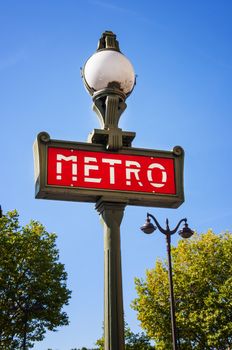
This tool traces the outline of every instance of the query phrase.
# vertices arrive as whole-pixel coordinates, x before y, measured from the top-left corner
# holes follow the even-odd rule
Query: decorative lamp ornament
[[[85,84],[90,94],[93,95],[101,90],[109,88],[109,89],[116,90],[128,96],[133,89],[135,82],[135,75],[133,67],[129,60],[121,53],[114,50],[106,49],[98,51],[89,58],[84,67],[83,71],[83,75],[85,80]]]
[[[135,136],[134,132],[123,132],[118,126],[119,119],[121,115],[126,108],[125,100],[133,90],[136,80],[134,70],[131,63],[121,52],[119,48],[119,44],[116,39],[116,35],[110,31],[105,31],[99,41],[97,50],[86,62],[82,70],[82,76],[85,87],[93,99],[93,109],[97,114],[100,120],[101,129],[95,129],[89,137],[88,142],[105,144],[107,149],[116,150],[122,148],[123,146],[130,147],[131,143]]]

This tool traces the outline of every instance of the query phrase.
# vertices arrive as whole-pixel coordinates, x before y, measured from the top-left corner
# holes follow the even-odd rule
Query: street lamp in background
[[[166,236],[167,251],[168,263],[169,287],[170,291],[170,304],[171,318],[172,338],[173,346],[173,350],[178,350],[177,341],[177,331],[176,327],[175,308],[174,292],[173,287],[172,271],[171,250],[171,235],[175,234],[179,228],[182,222],[185,226],[179,231],[179,235],[183,238],[190,238],[194,233],[188,226],[186,218],[180,220],[177,225],[173,230],[170,230],[169,223],[168,219],[166,219],[166,229],[162,228],[156,218],[151,214],[147,213],[147,218],[145,224],[141,228],[142,231],[147,234],[151,234],[157,229]],[[150,219],[151,217],[154,221],[156,225],[155,227]]]

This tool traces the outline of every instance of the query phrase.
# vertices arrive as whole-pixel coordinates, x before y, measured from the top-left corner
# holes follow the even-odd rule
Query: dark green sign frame
[[[124,147],[117,151],[110,153],[130,155],[169,158],[174,159],[176,194],[172,195],[168,194],[138,192],[109,190],[101,189],[94,189],[75,187],[71,187],[48,185],[47,180],[47,161],[48,147],[71,149],[109,153],[106,149],[104,145],[88,143],[67,141],[55,140],[51,139],[48,133],[42,132],[38,134],[34,146],[34,158],[35,180],[35,198],[70,201],[87,202],[96,203],[99,199],[106,201],[124,203],[128,205],[173,208],[178,208],[184,201],[183,177],[184,155],[184,150],[179,146],[174,147],[173,151],[163,151],[130,147]]]

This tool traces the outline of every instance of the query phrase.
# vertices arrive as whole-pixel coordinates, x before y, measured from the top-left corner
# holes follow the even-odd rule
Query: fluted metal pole
[[[102,218],[104,229],[104,350],[125,350],[124,331],[123,295],[122,288],[121,254],[120,241],[120,226],[123,216],[125,204],[121,203],[105,202],[102,201],[96,204],[96,208]]]

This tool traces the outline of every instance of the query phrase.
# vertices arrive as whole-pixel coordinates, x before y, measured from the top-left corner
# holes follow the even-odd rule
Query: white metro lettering
[[[122,161],[121,160],[111,159],[102,158],[102,163],[106,163],[110,164],[110,168],[109,166],[110,172],[110,184],[115,184],[115,169],[114,165],[117,164],[122,164]]]
[[[143,186],[142,182],[140,181],[139,174],[141,167],[140,163],[139,163],[136,161],[132,161],[126,160],[125,164],[126,166],[126,185],[131,186],[132,184],[131,177],[132,179],[132,174],[134,174],[134,177],[137,181],[139,185],[139,186]],[[130,168],[131,166],[135,166],[137,168]]]
[[[61,154],[57,154],[56,172],[57,173],[56,178],[57,180],[61,180],[62,178],[62,161],[72,161],[72,179],[73,181],[77,181],[77,156],[67,156],[67,157]]]
[[[96,163],[97,161],[98,160],[94,157],[84,157],[84,176],[85,174],[84,181],[86,182],[99,183],[101,182],[101,178],[89,177],[90,175],[90,171],[93,170],[99,170],[99,166],[95,164],[90,164],[88,163],[92,162]]]
[[[148,166],[147,175],[147,177],[151,185],[156,188],[160,188],[164,186],[167,180],[167,172],[165,170],[164,166],[158,163],[153,163]],[[162,183],[160,183],[154,182],[152,175],[152,169],[156,169],[160,169],[162,173]]]
[[[112,190],[116,189],[125,191],[156,192],[166,193],[173,184],[175,180],[172,169],[170,160],[162,159],[151,157],[134,157],[130,155],[117,155],[92,152],[85,153],[81,151],[71,154],[67,152],[63,154],[58,151],[55,155],[52,172],[57,184],[93,188],[102,188]]]

